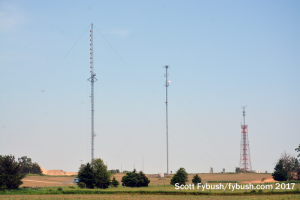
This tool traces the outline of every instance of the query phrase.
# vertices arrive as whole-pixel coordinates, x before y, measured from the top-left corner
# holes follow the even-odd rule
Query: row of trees
[[[84,186],[88,188],[95,188],[93,187],[102,188],[107,188],[111,185],[117,187],[120,183],[113,177],[112,181],[111,178],[112,175],[111,170],[107,170],[107,167],[104,163],[102,159],[98,158],[93,160],[91,164],[89,163],[88,162],[85,166],[83,163],[79,169],[78,175],[79,181],[78,185],[81,187]],[[122,184],[123,186],[134,187],[138,187],[147,186],[151,182],[141,170],[138,174],[135,169],[131,172],[127,172],[125,176],[122,177]]]
[[[92,188],[96,187],[101,188],[107,188],[111,185],[117,187],[120,183],[116,180],[114,176],[111,182],[111,174],[108,170],[102,159],[98,158],[93,160],[91,164],[89,162],[85,165],[81,165],[78,174],[79,181],[78,185],[81,187]],[[131,172],[127,172],[125,176],[123,176],[121,181],[123,186],[132,187],[146,187],[149,185],[150,181],[146,175],[142,171],[138,172],[135,169]],[[180,185],[188,183],[188,174],[184,168],[180,168],[173,176],[170,183],[172,185],[179,183]],[[201,183],[201,178],[196,174],[191,181],[195,184]]]
[[[18,158],[18,161],[21,166],[21,168],[20,173],[25,174],[37,174],[41,175],[42,173],[42,171],[40,167],[37,163],[33,163],[31,159],[32,158],[27,158],[27,156],[22,156],[24,157]]]
[[[19,157],[17,162],[14,156],[10,155],[6,155],[4,156],[0,155],[0,190],[7,189],[15,189],[19,187],[24,182],[20,181],[25,177],[25,174],[33,173],[36,174],[42,174],[42,172],[40,166],[36,163],[32,163],[31,159],[24,156],[20,158]]]
[[[174,175],[171,180],[170,184],[172,185],[176,185],[174,184],[179,183],[179,185],[185,185],[188,181],[188,174],[185,169],[186,168],[180,168]],[[196,185],[202,181],[200,177],[199,177],[197,173],[193,178],[192,181],[192,183]]]

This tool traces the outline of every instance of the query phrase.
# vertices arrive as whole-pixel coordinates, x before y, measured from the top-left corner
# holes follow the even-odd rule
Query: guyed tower
[[[165,84],[166,90],[166,103],[165,101],[166,105],[166,143],[167,153],[166,151],[167,155],[167,174],[169,174],[169,153],[168,138],[168,88],[170,81],[168,81],[168,76],[169,76],[168,72],[168,68],[170,68],[170,66],[166,65],[164,67],[166,70],[166,75],[165,73],[166,80]]]
[[[95,78],[96,74],[94,73],[93,62],[93,23],[91,23],[90,38],[90,69],[91,77],[87,80],[91,82],[91,118],[91,162],[93,161],[94,157],[94,139],[96,136],[95,132],[94,131],[94,82],[98,80]]]
[[[250,154],[250,147],[248,137],[248,127],[245,123],[245,110],[246,106],[244,106],[242,107],[243,111],[243,123],[241,126],[241,136],[240,153],[240,160],[239,167],[240,169],[245,171],[246,172],[252,171],[251,161]]]

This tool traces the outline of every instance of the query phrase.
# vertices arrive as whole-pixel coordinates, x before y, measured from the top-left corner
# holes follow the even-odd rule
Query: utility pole
[[[166,75],[165,73],[166,80],[165,84],[166,90],[166,103],[165,101],[166,105],[166,143],[167,145],[166,144],[167,150],[167,173],[168,175],[169,165],[168,150],[168,88],[170,81],[168,81],[168,78],[167,78],[169,74],[168,73],[168,68],[171,68],[167,65],[163,67],[166,69]]]
[[[142,159],[143,163],[142,161],[143,167],[143,174],[144,172],[144,154],[143,157],[143,161]]]
[[[95,78],[96,74],[94,73],[93,64],[93,23],[91,23],[90,38],[90,69],[91,77],[87,80],[91,82],[91,118],[91,162],[93,161],[94,157],[94,139],[96,136],[95,132],[94,131],[94,82],[98,80]]]

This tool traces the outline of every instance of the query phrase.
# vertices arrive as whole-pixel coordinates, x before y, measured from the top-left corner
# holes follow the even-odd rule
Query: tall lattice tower
[[[96,136],[95,132],[94,131],[94,82],[98,80],[94,77],[97,75],[94,73],[93,64],[93,23],[91,24],[90,37],[90,69],[91,77],[87,80],[91,82],[91,118],[91,162],[93,161],[94,157],[94,139]]]
[[[239,166],[241,170],[248,171],[252,171],[251,161],[250,154],[250,147],[248,137],[248,127],[245,123],[245,110],[246,106],[245,106],[241,108],[243,108],[243,123],[241,126],[241,136],[240,153],[240,161]]]
[[[169,76],[168,72],[168,68],[169,68],[171,67],[167,65],[163,67],[166,69],[166,75],[165,73],[166,80],[165,84],[166,90],[166,103],[165,101],[166,105],[166,140],[167,156],[167,175],[169,171],[169,156],[168,149],[169,151],[168,140],[168,88],[170,81],[168,81],[168,76]]]

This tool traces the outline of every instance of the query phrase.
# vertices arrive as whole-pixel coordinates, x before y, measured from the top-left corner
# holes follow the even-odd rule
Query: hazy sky
[[[169,76],[169,170],[174,172],[181,166],[191,173],[207,173],[212,166],[215,172],[220,172],[224,167],[228,172],[239,166],[241,133],[242,105],[246,105],[246,122],[249,127],[250,153],[253,170],[273,171],[275,162],[284,151],[296,156],[295,148],[300,144],[300,104],[300,1],[140,1],[76,1],[0,0],[0,155],[12,154],[17,158],[26,155],[46,169],[59,169],[69,171],[77,171],[81,162],[89,162],[91,157],[90,109],[89,54],[89,25],[94,22],[94,69],[98,80],[95,84],[95,157],[103,159],[110,169],[133,170],[134,164],[137,170],[143,169],[142,161],[144,156],[144,172],[149,173],[166,172],[166,154],[164,65],[170,65]]]

